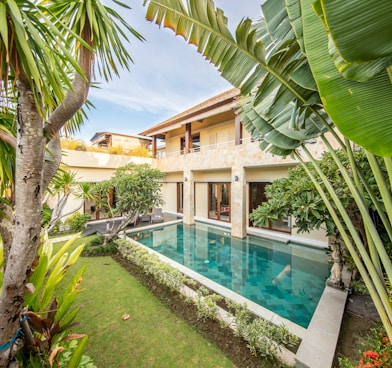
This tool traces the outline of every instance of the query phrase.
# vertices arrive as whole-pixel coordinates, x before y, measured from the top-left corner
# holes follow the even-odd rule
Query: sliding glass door
[[[209,201],[208,205],[209,211],[209,218],[222,221],[230,222],[230,205],[231,187],[230,183],[209,183],[209,196],[208,194]]]

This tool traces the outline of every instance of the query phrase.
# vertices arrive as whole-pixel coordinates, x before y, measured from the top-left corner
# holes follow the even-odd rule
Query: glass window
[[[250,201],[249,206],[249,214],[260,205],[268,200],[265,194],[265,187],[272,183],[268,182],[254,182],[249,184],[249,197]],[[269,221],[269,225],[266,227],[262,227],[270,230],[279,231],[291,233],[290,220],[288,217],[282,220]],[[249,226],[254,226],[250,220]]]
[[[218,220],[223,221],[230,222],[230,205],[231,187],[230,183],[209,183],[209,201],[208,205],[209,211],[209,218]]]

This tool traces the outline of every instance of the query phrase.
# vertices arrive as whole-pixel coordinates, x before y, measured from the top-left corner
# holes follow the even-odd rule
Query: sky
[[[149,22],[144,18],[147,8],[142,6],[143,0],[124,1],[133,8],[127,11],[121,10],[122,15],[126,21],[144,37],[147,41],[141,42],[134,38],[130,38],[131,44],[128,49],[134,62],[130,67],[130,71],[125,70],[121,72],[119,78],[115,76],[110,82],[100,82],[99,87],[90,89],[89,98],[96,108],[87,111],[88,117],[80,131],[74,138],[83,140],[88,144],[96,132],[110,132],[129,135],[137,135],[144,130],[233,87],[219,74],[217,69],[200,55],[194,46],[187,44],[183,38],[175,35],[173,31],[159,27],[154,23]],[[215,0],[215,5],[223,10],[229,21],[229,27],[233,30],[243,17],[258,19],[261,15],[260,0]]]

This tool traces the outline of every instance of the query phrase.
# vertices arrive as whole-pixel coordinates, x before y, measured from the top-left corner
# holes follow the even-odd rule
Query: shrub
[[[198,319],[205,321],[209,319],[216,319],[218,311],[218,307],[217,303],[224,298],[216,294],[209,294],[209,292],[206,288],[202,286],[197,290],[197,296],[194,301],[197,307],[198,311]]]
[[[93,237],[87,244],[88,247],[99,246],[104,244],[104,236],[102,235],[97,235]]]
[[[87,222],[91,217],[91,215],[89,214],[82,214],[79,212],[75,212],[72,216],[66,219],[65,224],[66,224],[70,226],[70,230],[74,232],[79,232],[84,230]]]
[[[107,256],[118,253],[117,252],[117,245],[113,242],[106,245],[87,245],[83,252],[82,251],[82,256],[86,257],[99,256]]]
[[[381,326],[380,328],[371,329],[371,334],[367,338],[367,340],[364,344],[364,350],[358,354],[360,354],[358,358],[358,363],[354,363],[350,362],[348,358],[339,358],[339,366],[342,368],[368,368],[383,367],[387,368],[391,367],[392,355],[392,345],[388,338],[384,329]]]
[[[117,245],[115,242],[111,242],[106,245],[104,245],[104,236],[102,235],[96,235],[95,237],[91,239],[89,243],[88,242],[86,246],[81,255],[86,257],[93,256],[107,256],[118,253],[117,252]]]

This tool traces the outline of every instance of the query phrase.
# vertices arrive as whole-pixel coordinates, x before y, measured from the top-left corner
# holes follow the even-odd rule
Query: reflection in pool
[[[329,274],[329,267],[325,251],[290,243],[286,244],[278,241],[252,236],[242,239],[231,238],[228,230],[201,223],[190,226],[179,223],[128,234],[131,238],[227,288],[293,322],[304,327],[308,325],[324,289],[325,281]]]

